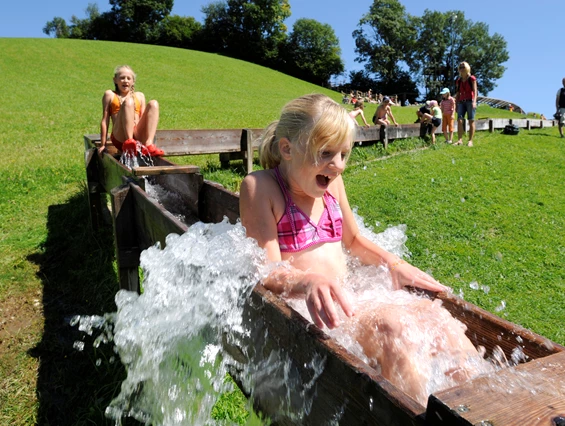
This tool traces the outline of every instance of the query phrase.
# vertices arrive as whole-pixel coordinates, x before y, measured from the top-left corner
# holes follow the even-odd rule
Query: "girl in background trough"
[[[103,112],[101,123],[101,141],[100,154],[104,151],[108,134],[110,118],[112,122],[112,132],[110,136],[113,145],[121,152],[125,152],[134,157],[140,149],[142,155],[161,156],[165,153],[153,144],[159,118],[159,106],[157,100],[152,100],[146,105],[144,93],[135,91],[136,74],[129,65],[116,66],[113,79],[115,87],[114,91],[106,90],[102,99]]]

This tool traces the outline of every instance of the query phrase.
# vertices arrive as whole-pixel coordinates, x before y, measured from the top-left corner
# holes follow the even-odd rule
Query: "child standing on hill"
[[[138,150],[138,140],[141,145],[141,151],[142,155],[160,156],[165,153],[153,144],[159,118],[159,105],[155,99],[146,104],[144,93],[135,91],[136,75],[128,65],[115,67],[114,78],[115,91],[108,90],[104,93],[102,101],[103,109],[101,124],[101,141],[100,154],[104,151],[108,133],[110,118],[112,122],[112,132],[110,136],[113,145],[120,151],[127,152],[134,157]]]
[[[440,93],[442,97],[440,106],[442,113],[442,131],[446,142],[450,144],[452,143],[453,136],[454,130],[454,116],[456,103],[454,98],[450,95],[450,91],[448,88],[444,88]]]
[[[372,306],[362,305],[357,312],[342,288],[348,276],[346,251],[363,263],[387,268],[396,289],[411,286],[437,292],[448,289],[429,275],[376,245],[361,235],[348,201],[342,176],[354,139],[355,125],[343,107],[324,95],[314,94],[295,99],[284,106],[280,119],[270,124],[261,139],[260,160],[264,170],[253,172],[243,180],[240,191],[240,215],[248,237],[254,238],[265,250],[272,267],[262,283],[267,289],[285,296],[304,299],[313,322],[319,327],[336,328],[341,320],[354,322],[354,315],[358,325],[351,329],[365,354],[381,367],[383,375],[425,405],[429,376],[420,365],[422,346],[409,339],[426,333],[407,331],[412,327],[426,327],[438,322],[441,329],[432,344],[427,354],[430,358],[447,357],[453,361],[451,368],[443,373],[456,381],[462,381],[475,371],[467,362],[468,357],[478,357],[478,353],[464,334],[464,327],[446,312],[441,315],[434,313],[438,303],[425,299],[400,307],[381,303]]]

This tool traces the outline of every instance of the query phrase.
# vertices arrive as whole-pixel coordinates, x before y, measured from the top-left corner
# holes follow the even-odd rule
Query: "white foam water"
[[[252,335],[244,320],[244,308],[254,287],[268,269],[264,269],[265,253],[254,241],[245,237],[245,231],[240,224],[232,225],[225,221],[218,224],[195,223],[184,235],[168,235],[165,249],[155,246],[141,253],[141,265],[144,271],[143,294],[121,291],[116,295],[117,312],[103,316],[74,317],[71,323],[90,335],[94,329],[102,330],[94,344],[112,343],[127,371],[127,377],[122,384],[120,393],[107,408],[106,415],[119,423],[123,417],[132,417],[144,423],[155,425],[204,425],[215,424],[211,417],[212,408],[222,393],[232,390],[232,385],[224,379],[228,372],[237,371],[245,392],[271,408],[266,411],[298,423],[310,412],[315,394],[315,382],[324,369],[325,359],[314,354],[311,362],[304,366],[312,372],[305,383],[282,347],[260,357],[267,335]],[[346,288],[356,299],[357,304],[373,301],[403,305],[410,303],[417,297],[406,292],[393,292],[387,268],[363,267],[356,265],[355,279],[349,279]],[[385,249],[405,258],[411,255],[406,247],[406,229],[404,225],[389,228],[381,234],[375,234],[356,216],[362,233]],[[351,327],[343,326],[329,333],[350,352],[370,363],[351,333]],[[226,347],[239,345],[242,339],[254,341],[254,354],[243,352],[243,359],[235,359]],[[446,386],[445,381],[432,379],[427,389],[429,393]],[[304,302],[292,301],[292,305],[309,320]],[[343,410],[337,407],[331,424],[338,424]],[[437,373],[444,367],[435,365],[432,370]]]

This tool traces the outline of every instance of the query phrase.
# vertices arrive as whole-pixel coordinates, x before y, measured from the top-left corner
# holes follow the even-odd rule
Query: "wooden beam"
[[[565,412],[564,384],[565,380],[565,351],[523,364],[514,367],[502,369],[496,373],[480,377],[464,384],[435,394],[430,396],[426,416],[427,423],[431,426],[449,426],[454,425],[467,426],[484,425],[525,426],[551,426],[563,424]]]
[[[175,165],[173,166],[150,166],[136,167],[132,168],[133,176],[152,176],[168,174],[197,173],[201,170],[198,166],[190,165]]]
[[[112,209],[112,215],[114,227],[114,239],[118,272],[118,277],[121,289],[138,292],[140,291],[138,266],[140,249],[137,239],[137,233],[135,227],[134,216],[135,210],[133,196],[131,192],[131,183],[113,188],[111,191]]]

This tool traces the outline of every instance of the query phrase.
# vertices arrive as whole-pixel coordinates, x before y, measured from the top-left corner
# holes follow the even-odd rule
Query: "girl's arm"
[[[364,112],[361,110],[360,114],[365,125],[366,126],[368,127],[369,125],[366,120],[365,115],[364,117]]]
[[[339,303],[348,317],[353,315],[352,309],[338,282],[319,274],[301,270],[293,267],[288,263],[274,268],[262,281],[264,286],[275,293],[287,296],[305,298],[307,306],[313,321],[318,327],[323,328],[324,323],[330,328],[338,327],[339,321],[338,314],[334,303],[334,299]],[[246,235],[257,240],[259,246],[265,249],[269,262],[281,262],[282,258],[278,242],[277,221],[274,212],[273,198],[265,194],[277,194],[280,190],[267,170],[248,174],[243,181],[240,190],[240,215],[242,223],[246,230]]]
[[[351,254],[357,257],[362,263],[377,266],[383,265],[388,267],[394,284],[397,289],[407,286],[411,286],[436,292],[446,291],[449,289],[438,282],[429,275],[416,268],[397,256],[381,248],[366,238],[361,235],[358,227],[348,202],[341,175],[336,181],[339,198],[338,198],[343,215],[343,243],[346,249],[350,250]]]
[[[478,90],[476,77],[473,81],[473,90],[474,94],[473,101],[473,107],[476,108],[476,104],[478,97]]]
[[[114,94],[112,91],[108,90],[103,94],[102,105],[103,109],[102,118],[100,126],[101,146],[99,149],[100,154],[104,150],[108,135],[109,124],[110,118],[110,105],[112,101]]]
[[[393,123],[397,126],[398,126],[398,124],[395,119],[394,115],[393,115],[391,107],[389,106],[387,111],[388,115],[391,119]]]

